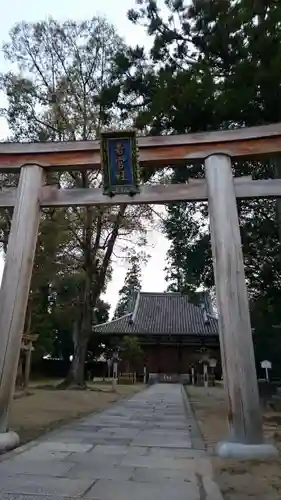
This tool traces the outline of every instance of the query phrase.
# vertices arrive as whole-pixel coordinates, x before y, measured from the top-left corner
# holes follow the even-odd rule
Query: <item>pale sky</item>
[[[127,20],[126,14],[129,9],[135,6],[135,0],[59,0],[48,0],[48,2],[41,2],[37,0],[11,0],[1,9],[0,24],[0,42],[7,41],[9,31],[16,22],[25,21],[29,22],[43,20],[49,16],[62,21],[69,19],[82,20],[89,19],[96,15],[104,16],[116,27],[119,34],[130,44],[136,44],[148,46],[149,42],[143,28],[134,25]],[[142,283],[142,291],[159,292],[166,290],[167,285],[164,279],[163,269],[165,265],[166,255],[168,248],[168,241],[158,232],[153,232],[149,237],[149,246],[148,250],[151,258],[143,270]],[[118,291],[122,287],[126,270],[126,266],[114,265],[113,281],[109,284],[105,298],[112,305],[111,312],[113,314],[118,297]],[[8,130],[4,120],[0,118],[0,139],[5,139]],[[0,51],[0,72],[9,68]],[[3,270],[3,258],[0,257],[0,271],[1,277]],[[4,99],[0,97],[0,107],[4,105]],[[159,5],[163,5],[165,0],[159,0]]]

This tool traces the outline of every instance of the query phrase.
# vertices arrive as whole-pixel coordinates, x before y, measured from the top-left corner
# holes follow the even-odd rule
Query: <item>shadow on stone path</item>
[[[75,500],[79,499],[98,500],[223,500],[212,478],[212,469],[191,413],[186,411],[181,386],[173,384],[157,384],[127,400],[120,401],[101,413],[89,416],[49,434],[27,446],[22,452],[14,452],[6,459],[0,463],[0,500]]]

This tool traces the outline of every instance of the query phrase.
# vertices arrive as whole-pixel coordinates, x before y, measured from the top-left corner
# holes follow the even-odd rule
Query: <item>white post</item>
[[[13,395],[22,336],[28,299],[40,217],[40,210],[39,197],[44,178],[44,173],[42,168],[36,165],[22,166],[9,239],[5,264],[0,293],[0,405],[0,450],[11,448],[17,444],[14,433],[7,432],[9,406]]]
[[[208,366],[205,362],[203,365],[203,373],[204,383],[204,387],[208,387]]]
[[[215,369],[217,364],[217,360],[215,358],[211,358],[209,362],[209,366],[211,367],[212,381],[212,385],[214,386],[216,385],[215,380]]]
[[[193,368],[192,366],[191,371],[192,385],[195,385],[195,379],[194,366]]]
[[[228,156],[221,154],[215,154],[205,159],[205,166],[208,194],[211,237],[215,279],[217,304],[219,316],[220,342],[224,382],[227,391],[228,407],[228,417],[230,429],[230,442],[219,445],[217,450],[221,456],[255,456],[266,453],[271,454],[276,452],[273,446],[259,446],[263,441],[262,422],[254,355],[249,309],[244,270],[238,215],[232,173],[231,161]],[[235,446],[233,442],[240,444]]]
[[[146,384],[147,370],[146,365],[144,365],[143,378],[143,384]]]
[[[265,372],[266,382],[269,383],[269,374],[268,370],[272,368],[272,363],[270,361],[266,360],[265,360],[261,362],[261,368],[265,370]]]
[[[117,367],[117,363],[115,360],[113,363],[113,371],[112,388],[114,392],[116,392],[117,380],[118,376],[117,369],[118,369]]]

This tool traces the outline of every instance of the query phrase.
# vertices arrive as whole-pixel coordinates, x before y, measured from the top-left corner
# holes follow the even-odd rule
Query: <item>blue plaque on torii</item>
[[[101,134],[101,139],[100,143],[101,149],[101,160],[103,176],[103,193],[112,197],[116,194],[127,194],[132,196],[140,191],[139,186],[139,170],[136,132],[133,130],[127,131],[105,132]]]

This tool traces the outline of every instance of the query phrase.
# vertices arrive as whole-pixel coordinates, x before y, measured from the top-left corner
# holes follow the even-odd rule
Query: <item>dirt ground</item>
[[[220,459],[213,454],[215,444],[227,436],[227,409],[223,387],[207,388],[189,386],[187,390],[203,436],[208,446],[215,474],[215,476],[225,500],[281,500],[281,459],[258,461],[237,461],[230,459]],[[275,441],[275,444],[281,452],[281,413],[271,412],[264,412],[264,426],[265,436],[270,439]]]
[[[22,396],[18,395],[13,401],[9,421],[9,427],[17,432],[20,437],[21,445],[38,437],[48,431],[82,416],[97,411],[103,410],[109,405],[121,398],[130,396],[142,389],[142,385],[118,385],[117,389],[117,393],[112,392],[110,384],[104,385],[96,385],[87,391],[75,390],[58,390],[30,387],[28,391],[28,395]]]

